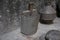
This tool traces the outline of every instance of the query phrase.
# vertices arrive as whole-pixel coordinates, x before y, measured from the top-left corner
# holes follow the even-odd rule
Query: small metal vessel
[[[40,13],[41,15],[40,22],[46,24],[52,24],[54,19],[55,19],[56,15],[56,12],[54,8],[53,9],[51,5],[48,5],[47,7],[46,5]]]

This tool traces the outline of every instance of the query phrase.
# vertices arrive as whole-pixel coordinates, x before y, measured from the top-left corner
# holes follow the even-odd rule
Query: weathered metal
[[[36,33],[38,27],[39,15],[36,9],[34,9],[32,4],[29,4],[29,8],[28,6],[29,10],[23,11],[23,13],[21,15],[21,33],[22,33],[26,35],[31,35],[35,33]]]
[[[41,16],[40,21],[42,23],[49,24],[53,23],[53,19],[54,20],[56,16],[56,12],[54,8],[50,5],[49,4],[46,6],[41,10],[40,11]]]

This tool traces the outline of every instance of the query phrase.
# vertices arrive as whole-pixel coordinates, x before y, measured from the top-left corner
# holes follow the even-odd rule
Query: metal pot
[[[42,23],[49,24],[53,23],[53,19],[54,20],[56,16],[56,12],[54,8],[50,5],[46,6],[42,9],[40,13],[41,13],[40,23],[41,22]]]
[[[45,36],[45,40],[60,40],[60,31],[56,30],[51,30],[47,32]]]

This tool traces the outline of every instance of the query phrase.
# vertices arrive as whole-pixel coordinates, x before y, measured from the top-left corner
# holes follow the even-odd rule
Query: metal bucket
[[[25,34],[26,35],[31,35],[35,33],[36,33],[38,26],[39,18],[39,14],[38,14],[36,9],[33,9],[32,12],[29,10],[23,11],[22,15],[21,16],[21,33]]]

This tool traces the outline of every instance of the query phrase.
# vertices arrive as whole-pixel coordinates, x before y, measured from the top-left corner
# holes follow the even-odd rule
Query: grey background
[[[23,13],[21,12],[28,9],[28,3],[31,1],[35,2],[36,7],[38,10],[39,11],[41,7],[44,7],[44,0],[0,0],[0,40],[23,40],[27,39],[23,36],[22,35],[20,32],[21,22],[21,15],[19,14]],[[31,37],[34,37],[32,38],[39,37],[41,35],[43,34],[41,33],[45,33],[49,30],[53,29],[60,30],[60,18],[56,18],[54,22],[55,23],[50,25],[40,24],[39,22],[39,27],[37,33]],[[42,5],[41,6],[41,4],[42,4]]]

